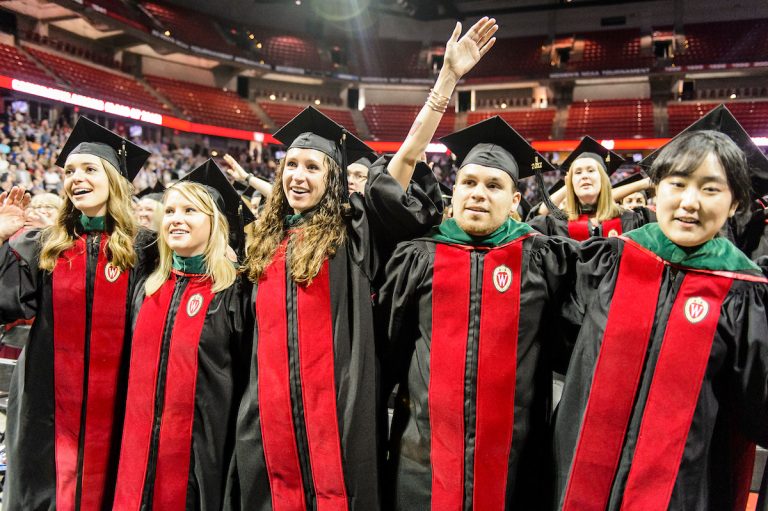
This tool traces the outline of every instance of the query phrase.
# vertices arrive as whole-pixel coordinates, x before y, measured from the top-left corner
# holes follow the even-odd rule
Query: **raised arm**
[[[417,116],[407,137],[386,168],[404,190],[406,190],[419,157],[425,151],[435,132],[447,107],[454,89],[459,80],[474,67],[495,43],[494,33],[499,29],[494,18],[483,17],[461,38],[462,26],[459,21],[446,45],[444,64],[425,104]]]
[[[252,187],[262,195],[266,199],[270,198],[272,191],[272,185],[271,183],[245,171],[235,158],[228,154],[225,154],[223,158],[227,164],[225,170],[230,177],[243,184]]]
[[[612,196],[614,201],[621,202],[626,197],[634,193],[646,190],[651,187],[651,183],[650,178],[644,178],[637,181],[620,186],[612,188]]]

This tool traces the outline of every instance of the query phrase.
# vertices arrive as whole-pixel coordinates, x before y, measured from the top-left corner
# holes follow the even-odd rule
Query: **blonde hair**
[[[204,186],[193,182],[183,181],[174,185],[166,191],[163,197],[164,204],[169,192],[176,191],[188,200],[203,213],[210,217],[211,226],[209,238],[203,253],[206,266],[206,276],[213,281],[212,292],[216,293],[225,290],[235,282],[237,275],[237,270],[227,257],[229,226],[225,215],[219,211],[210,194]],[[150,275],[145,284],[145,292],[147,296],[154,294],[168,279],[171,273],[173,252],[165,238],[165,230],[161,230],[158,240],[159,256],[159,262],[156,268]]]
[[[612,194],[612,188],[609,177],[600,163],[596,164],[600,178],[601,187],[598,196],[595,215],[597,221],[601,222],[607,220],[620,216],[624,210],[614,202]],[[566,202],[565,209],[570,221],[577,220],[582,213],[580,202],[575,192],[573,184],[573,165],[571,165],[565,177],[566,195]]]
[[[153,203],[153,212],[151,218],[151,230],[155,231],[159,231],[160,229],[163,217],[163,207],[161,202],[151,199],[144,197],[139,200],[137,204],[140,208],[144,201],[148,201]],[[137,220],[138,223],[138,217]]]
[[[291,276],[295,282],[309,285],[320,270],[325,260],[333,256],[346,238],[346,219],[350,207],[342,201],[344,193],[339,165],[329,157],[324,156],[324,165],[327,170],[326,177],[326,192],[317,205],[313,209],[313,213],[305,222],[300,229],[290,232],[291,251],[289,264]],[[253,232],[253,241],[248,247],[246,261],[249,279],[254,282],[258,281],[274,258],[287,232],[284,223],[285,217],[293,213],[283,189],[282,178],[286,160],[282,160],[279,165],[271,194]]]
[[[99,158],[108,178],[108,194],[106,214],[106,229],[110,236],[105,251],[110,263],[124,271],[132,267],[136,261],[136,255],[133,244],[138,230],[132,207],[132,185],[106,160]],[[76,236],[76,228],[82,213],[75,208],[71,198],[62,201],[55,224],[43,230],[39,269],[53,271],[61,254],[73,246]]]
[[[55,209],[60,209],[62,205],[63,201],[62,197],[55,194],[46,192],[47,193],[42,193],[32,196],[29,206],[32,208],[44,206],[49,206],[57,208]]]

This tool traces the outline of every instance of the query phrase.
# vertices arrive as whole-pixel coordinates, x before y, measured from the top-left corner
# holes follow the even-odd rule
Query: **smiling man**
[[[534,235],[531,228],[508,217],[521,200],[517,181],[553,167],[501,118],[494,117],[441,139],[456,156],[460,167],[452,196],[453,218],[448,219],[429,236],[400,245],[388,265],[386,282],[381,291],[381,311],[388,326],[388,389],[399,382],[390,442],[390,492],[396,509],[533,509],[540,506],[550,404],[551,374],[549,363],[561,351],[554,344],[543,346],[545,319],[557,305],[569,276],[574,249],[569,240]]]

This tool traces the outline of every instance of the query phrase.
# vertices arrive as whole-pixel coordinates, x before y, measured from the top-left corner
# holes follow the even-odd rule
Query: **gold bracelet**
[[[445,113],[450,100],[450,98],[437,93],[434,89],[430,89],[430,92],[426,101],[426,106],[427,106],[434,111],[440,113]]]

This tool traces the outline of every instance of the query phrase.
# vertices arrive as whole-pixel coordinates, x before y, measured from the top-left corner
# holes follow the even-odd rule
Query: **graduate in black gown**
[[[0,247],[0,324],[35,316],[29,341],[19,360],[10,388],[7,429],[8,467],[3,506],[12,510],[95,510],[111,508],[121,432],[130,327],[130,295],[141,274],[154,263],[144,249],[152,241],[148,232],[139,233],[132,209],[130,183],[150,154],[84,117],[80,118],[56,163],[64,169],[64,202],[55,225],[42,231],[32,230],[15,239],[12,249],[6,241]],[[23,221],[23,191],[16,189],[0,196],[0,238],[7,241],[15,222]]]
[[[537,208],[539,215],[530,219],[529,224],[535,229],[543,234],[569,237],[578,241],[583,241],[594,236],[610,237],[618,235],[653,221],[653,213],[646,209],[625,210],[614,202],[618,197],[614,196],[609,177],[625,162],[623,158],[606,148],[590,137],[584,137],[576,148],[562,164],[562,168],[566,171],[564,188],[552,195],[552,202],[558,204],[565,198],[565,217],[560,210],[552,212],[544,204]]]
[[[380,400],[373,311],[374,287],[393,242],[421,236],[440,220],[442,209],[439,187],[432,173],[414,173],[417,162],[435,131],[457,82],[492,47],[497,26],[494,19],[482,18],[460,39],[461,27],[458,23],[447,48],[444,66],[403,147],[391,158],[381,159],[369,171],[364,194],[347,194],[346,165],[372,150],[319,111],[309,107],[274,135],[289,147],[279,168],[273,193],[256,227],[255,242],[248,250],[247,266],[254,285],[252,300],[256,320],[250,378],[238,415],[235,461],[231,475],[227,505],[245,510],[345,509],[374,511],[380,507],[381,491],[379,483],[383,444],[386,436],[386,411]]]
[[[214,161],[210,159],[167,190],[162,198],[163,214],[158,240],[160,257],[158,266],[138,290],[134,302],[135,316],[124,429],[114,504],[114,509],[134,510],[221,510],[226,475],[234,443],[235,412],[247,378],[248,339],[251,334],[252,322],[246,307],[247,295],[235,264],[227,256],[230,238],[243,242],[242,226],[255,219]]]
[[[565,350],[549,341],[546,318],[556,313],[559,301],[568,295],[576,257],[576,243],[569,239],[541,236],[530,227],[509,217],[519,206],[518,180],[553,168],[498,115],[441,139],[456,156],[460,166],[452,196],[453,218],[446,220],[427,237],[400,244],[386,267],[387,280],[381,290],[379,310],[388,325],[389,351],[386,369],[388,388],[399,383],[391,432],[387,494],[393,497],[395,510],[455,509],[476,510],[537,509],[546,504],[549,431],[551,404],[551,361]]]
[[[768,445],[768,315],[768,281],[758,267],[719,232],[728,219],[750,202],[747,158],[730,137],[717,131],[685,131],[656,154],[649,173],[656,186],[657,223],[646,225],[619,238],[589,240],[584,244],[573,297],[562,316],[581,327],[569,365],[554,427],[554,451],[557,475],[554,506],[558,509],[586,511],[596,510],[709,510],[744,509],[749,490],[756,444]]]

